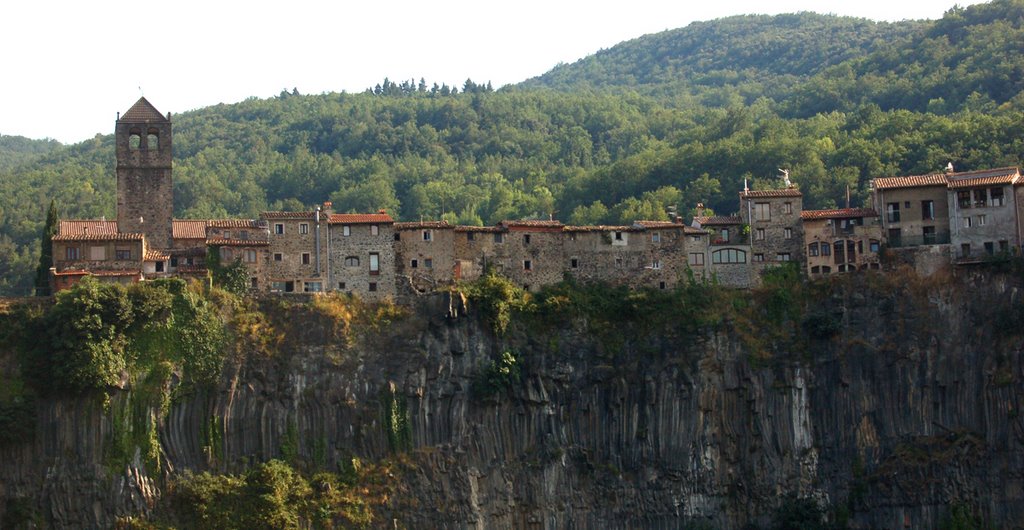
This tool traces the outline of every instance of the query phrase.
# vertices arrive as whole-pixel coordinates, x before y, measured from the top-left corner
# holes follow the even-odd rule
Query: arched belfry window
[[[152,150],[159,150],[159,137],[157,129],[149,129],[147,136],[147,149]]]
[[[137,129],[132,129],[129,133],[128,146],[130,150],[136,150],[140,149],[141,145],[141,132]]]

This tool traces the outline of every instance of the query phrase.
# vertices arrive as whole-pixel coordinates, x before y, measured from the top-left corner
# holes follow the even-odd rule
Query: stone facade
[[[333,214],[329,216],[328,233],[328,278],[327,289],[356,294],[367,300],[380,300],[396,295],[394,220],[383,211],[376,214]]]
[[[755,275],[760,273],[764,268],[788,262],[803,262],[803,234],[800,214],[802,210],[802,193],[793,187],[783,189],[740,192],[740,218],[745,226],[744,230],[748,235],[752,254],[751,259]]]
[[[749,234],[745,233],[743,220],[738,216],[696,216],[693,221],[693,227],[705,231],[708,235],[706,251],[705,276],[727,287],[748,288],[756,284],[756,279],[749,240]]]
[[[327,220],[322,212],[318,210],[310,212],[263,212],[260,219],[268,224],[269,233],[268,260],[266,266],[266,278],[270,291],[284,293],[321,292],[326,289],[325,283],[327,278],[326,257],[326,230]]]
[[[204,243],[219,258],[221,266],[230,266],[237,262],[245,266],[250,278],[250,289],[259,292],[267,292],[270,287],[266,281],[267,275],[266,269],[271,257],[270,252],[270,230],[267,222],[257,220],[224,219],[206,221],[206,239]]]
[[[409,285],[418,292],[426,292],[454,282],[456,274],[455,243],[454,226],[444,221],[397,223],[393,224],[394,234],[395,273],[398,281]]]
[[[950,222],[948,205],[947,178],[946,174],[933,174],[921,176],[877,178],[873,180],[872,197],[874,209],[881,214],[882,230],[889,247],[948,244],[950,236]]]
[[[981,261],[997,254],[1007,254],[1020,248],[1021,241],[1019,227],[1021,210],[1017,189],[1022,182],[1017,168],[1004,168],[1000,170],[954,174],[950,176],[947,187],[951,249],[955,260],[962,262]]]
[[[875,209],[848,208],[829,210],[810,210],[802,212],[802,218],[806,256],[805,265],[805,272],[812,277],[834,273],[880,269],[879,253],[882,240],[882,232]]]
[[[118,227],[121,232],[145,234],[149,246],[156,249],[171,248],[173,213],[172,160],[172,141],[170,117],[161,115],[145,98],[142,98],[117,120],[115,127],[117,194],[117,215]]]

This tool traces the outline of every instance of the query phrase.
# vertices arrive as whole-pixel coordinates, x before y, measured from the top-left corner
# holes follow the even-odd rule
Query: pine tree
[[[51,201],[47,215],[46,222],[41,240],[41,248],[39,265],[37,269],[36,282],[36,296],[49,296],[51,293],[50,280],[49,276],[51,267],[53,266],[52,245],[52,237],[57,234],[58,214],[54,199]]]

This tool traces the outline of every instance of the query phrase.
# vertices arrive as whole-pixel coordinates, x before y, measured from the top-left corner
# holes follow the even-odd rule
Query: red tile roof
[[[264,219],[277,219],[281,220],[296,219],[311,219],[315,218],[315,212],[311,211],[307,212],[261,212],[260,217]]]
[[[682,228],[686,226],[683,224],[671,221],[635,220],[634,225],[649,229],[656,228]]]
[[[530,227],[553,228],[558,228],[564,226],[560,221],[554,220],[503,220],[498,224],[508,227]]]
[[[172,220],[172,239],[205,239],[206,235],[206,227],[209,220]]]
[[[206,240],[206,245],[229,246],[241,247],[262,246],[270,245],[268,240],[248,239],[236,239],[214,238],[210,238]]]
[[[815,210],[805,210],[801,212],[801,219],[806,220],[831,219],[841,219],[871,217],[877,217],[877,211],[867,208],[845,208],[843,209]]]
[[[120,117],[120,121],[131,122],[145,122],[160,121],[165,122],[169,120],[156,109],[146,98],[142,97],[127,111]]]
[[[1006,167],[994,169],[952,174],[948,180],[948,185],[949,189],[960,189],[981,186],[991,186],[1011,184],[1016,183],[1020,176],[1018,168],[1014,167]]]
[[[253,219],[213,219],[206,221],[206,226],[213,228],[261,228],[261,221]]]
[[[470,232],[493,233],[504,232],[508,231],[504,227],[496,226],[477,226],[459,225],[454,227],[454,232]]]
[[[576,226],[566,225],[562,230],[566,232],[639,232],[645,230],[641,227],[635,226],[620,226],[598,225],[592,225]]]
[[[144,257],[144,261],[165,261],[169,259],[170,255],[168,252],[159,250],[147,250]]]
[[[420,221],[418,222],[401,222],[393,224],[396,230],[407,230],[427,228],[442,229],[454,228],[446,221]]]
[[[372,214],[330,214],[329,221],[330,224],[385,224],[394,223],[394,219],[389,215],[385,213],[374,213]]]
[[[107,233],[93,234],[60,234],[53,237],[53,241],[143,241],[144,235],[140,233]]]
[[[117,233],[117,221],[95,220],[60,220],[58,227],[58,235],[106,234],[113,234]]]
[[[742,219],[738,216],[701,216],[693,218],[695,222],[697,222],[703,226],[716,225],[737,225],[742,224]]]
[[[785,189],[759,190],[740,191],[740,198],[771,198],[794,197],[802,197],[802,193],[796,188],[786,188]]]
[[[945,174],[939,173],[926,175],[914,176],[882,177],[873,179],[874,190],[880,190],[932,186],[947,186],[947,178]]]

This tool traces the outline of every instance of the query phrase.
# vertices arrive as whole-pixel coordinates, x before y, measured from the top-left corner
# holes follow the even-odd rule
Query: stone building
[[[948,210],[951,250],[957,263],[975,262],[986,259],[998,253],[1007,254],[1018,251],[1021,244],[1021,208],[1024,203],[1020,198],[1022,180],[1017,167],[1008,167],[988,170],[947,174]]]
[[[356,294],[367,300],[379,300],[396,295],[395,229],[393,219],[383,211],[373,214],[330,214],[328,222],[327,252],[328,272],[327,289]]]
[[[322,229],[327,220],[322,212],[318,209],[310,212],[262,212],[259,219],[267,224],[269,231],[268,259],[265,276],[271,292],[280,293],[311,293],[324,291],[327,274],[326,263],[326,231]]]
[[[749,190],[740,192],[740,218],[745,226],[744,231],[748,233],[752,255],[751,262],[756,273],[767,266],[793,261],[801,261],[803,257],[803,239],[800,213],[802,209],[802,193],[793,186],[784,189],[755,191]]]
[[[882,231],[876,210],[861,208],[846,208],[826,210],[806,210],[801,213],[806,260],[804,267],[808,275],[812,277],[835,273],[880,269],[879,254],[882,238]]]
[[[495,245],[496,254],[494,260],[499,264],[503,274],[511,280],[529,290],[536,290],[545,285],[549,285],[562,280],[567,263],[563,246],[563,226],[561,222],[552,220],[507,220],[497,224],[500,231],[494,234],[503,234],[503,242]]]
[[[394,223],[395,272],[397,281],[403,285],[407,285],[418,292],[426,292],[454,282],[456,276],[455,241],[454,227],[445,221],[428,221],[424,222],[414,222]],[[399,288],[399,292],[404,292],[404,288]]]
[[[140,233],[121,233],[117,231],[117,222],[102,220],[74,220],[72,221],[60,221],[57,234],[52,238],[53,244],[52,251],[54,266],[51,272],[53,279],[55,292],[69,287],[86,275],[95,276],[103,281],[126,283],[136,282],[142,279],[143,262],[147,249],[144,235]]]
[[[706,255],[707,259],[704,265],[705,277],[712,279],[727,287],[748,288],[756,283],[751,262],[751,247],[749,241],[749,234],[745,233],[743,220],[738,216],[699,216],[693,218],[693,227],[704,231],[708,234]]]
[[[488,267],[492,268],[504,274],[505,270],[512,266],[506,243],[508,241],[507,228],[502,226],[455,226],[453,235],[455,260],[455,280],[471,281],[479,278]]]
[[[888,247],[894,248],[949,244],[950,240],[950,224],[946,174],[937,173],[927,175],[877,178],[873,179],[871,191],[873,208],[881,214],[882,230]]]
[[[170,115],[163,116],[144,98],[140,98],[128,111],[118,117],[115,127],[115,142],[117,189],[117,219],[119,232],[144,234],[149,247],[156,249],[169,249],[172,245],[173,200],[172,173],[172,140]]]
[[[238,219],[205,220],[206,237],[204,244],[219,260],[221,266],[230,266],[237,262],[245,266],[249,276],[251,289],[255,291],[267,291],[270,287],[266,281],[267,274],[265,270],[270,260],[270,234],[269,225],[266,221]]]

